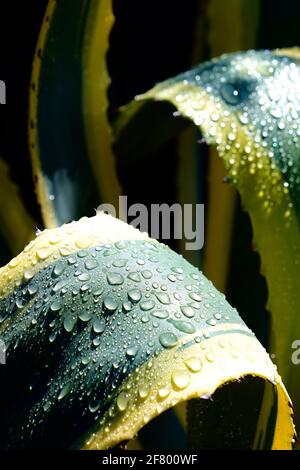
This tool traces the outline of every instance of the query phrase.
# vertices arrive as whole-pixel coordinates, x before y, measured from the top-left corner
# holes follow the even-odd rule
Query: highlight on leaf
[[[228,179],[240,192],[243,205],[250,215],[253,228],[255,245],[261,257],[261,269],[266,278],[268,286],[268,308],[272,316],[272,326],[270,350],[275,353],[278,366],[294,403],[296,414],[296,421],[300,426],[299,369],[291,360],[291,343],[300,336],[300,301],[299,292],[300,238],[299,220],[300,214],[300,74],[298,49],[270,51],[252,51],[228,54],[202,64],[187,72],[159,84],[145,94],[136,97],[135,101],[122,108],[115,124],[115,145],[119,168],[129,168],[145,155],[152,155],[163,141],[168,139],[191,122],[198,126],[207,144],[215,146],[226,168]]]
[[[41,232],[22,252],[0,271],[0,336],[6,345],[7,365],[0,368],[1,383],[5,383],[0,392],[0,443],[2,448],[68,448],[107,449],[146,433],[147,426],[155,426],[167,411],[180,402],[188,402],[188,437],[190,446],[198,448],[214,447],[216,435],[213,422],[223,416],[217,435],[220,447],[291,449],[294,433],[290,400],[276,369],[265,350],[240,318],[237,312],[201,273],[171,249],[124,223],[102,212],[92,218],[85,218],[59,228]]]

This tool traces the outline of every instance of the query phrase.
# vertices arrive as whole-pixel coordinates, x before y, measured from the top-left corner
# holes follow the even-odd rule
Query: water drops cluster
[[[289,194],[291,199],[285,214],[287,219],[291,217],[293,204],[299,212],[300,188],[300,69],[298,64],[291,58],[267,51],[247,51],[249,52],[229,54],[200,65],[192,70],[160,84],[151,91],[136,99],[152,98],[171,101],[177,108],[176,115],[182,115],[191,119],[199,126],[208,144],[216,144],[220,155],[224,160],[231,180],[246,192],[257,195],[266,214],[271,212],[273,207]]]

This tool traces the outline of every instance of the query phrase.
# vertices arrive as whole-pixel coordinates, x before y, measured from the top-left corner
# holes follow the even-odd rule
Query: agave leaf
[[[101,212],[95,217],[43,232],[18,256],[0,270],[0,338],[6,346],[6,365],[0,368],[1,383],[0,398],[0,441],[3,448],[80,447],[87,449],[104,449],[133,438],[152,419],[181,402],[194,399],[199,414],[205,420],[207,401],[212,394],[215,401],[209,402],[222,412],[224,418],[217,434],[220,448],[229,436],[243,447],[252,447],[254,436],[250,432],[255,424],[243,417],[256,415],[261,409],[253,407],[262,397],[255,385],[269,384],[271,397],[264,421],[266,436],[260,436],[258,447],[290,449],[294,433],[289,398],[275,367],[264,349],[227,301],[200,272],[173,251],[130,226]],[[216,430],[208,429],[204,440],[199,434],[200,445],[197,440],[199,420],[190,415],[189,422],[194,438],[192,445],[203,446],[215,444]],[[251,400],[234,400],[235,392],[246,387],[251,393]]]
[[[205,63],[183,74],[159,84],[123,109],[116,125],[116,148],[121,166],[136,163],[140,151],[139,144],[143,143],[143,152],[148,150],[146,139],[151,139],[148,125],[143,132],[143,116],[147,117],[149,123],[153,114],[156,120],[151,125],[159,130],[161,118],[167,118],[170,132],[159,137],[164,139],[185,123],[172,125],[172,114],[175,108],[182,118],[189,119],[200,128],[208,144],[215,145],[225,165],[229,180],[237,187],[241,194],[244,207],[249,211],[253,225],[254,241],[261,256],[261,269],[267,279],[269,292],[268,308],[272,314],[272,337],[270,351],[275,354],[278,366],[294,402],[298,423],[300,419],[299,382],[300,370],[291,360],[291,347],[294,340],[300,338],[300,300],[299,291],[300,235],[299,225],[300,217],[300,82],[299,50],[294,49],[281,51],[253,51],[229,54]],[[133,141],[132,135],[137,125],[139,129],[138,140]],[[161,143],[153,138],[149,152]],[[166,101],[172,105],[168,109]],[[160,114],[161,107],[166,111]],[[165,122],[163,129],[168,127]]]
[[[17,186],[11,181],[8,168],[4,161],[0,159],[0,199],[1,203],[0,212],[0,217],[1,237],[4,241],[3,245],[0,249],[1,255],[5,255],[2,250],[4,244],[9,251],[10,258],[20,252],[24,247],[35,235],[35,224],[31,216],[23,204],[20,197]]]
[[[113,18],[111,0],[63,0],[58,2],[50,0],[45,15],[34,59],[30,95],[30,115],[29,136],[37,193],[46,227],[52,227],[90,213],[102,201],[114,203],[120,191],[114,171],[112,154],[110,146],[111,138],[106,116],[107,104],[106,90],[109,82],[105,63],[108,38],[113,22]]]

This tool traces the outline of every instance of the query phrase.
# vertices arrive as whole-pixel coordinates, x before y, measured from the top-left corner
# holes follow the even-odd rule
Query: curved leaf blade
[[[113,21],[111,0],[94,0],[90,1],[68,0],[56,1],[50,0],[48,5],[37,46],[33,67],[30,95],[30,113],[29,136],[37,193],[46,227],[53,227],[91,213],[99,204],[101,196],[103,201],[113,203],[120,191],[113,165],[113,159],[110,147],[110,133],[106,118],[107,104],[106,90],[108,83],[105,61],[105,55],[108,44],[108,38]]]
[[[185,118],[199,126],[207,143],[215,145],[225,165],[229,179],[240,191],[244,207],[249,211],[253,227],[255,244],[261,255],[262,272],[266,277],[269,289],[268,309],[272,312],[272,338],[270,350],[275,353],[278,366],[294,402],[298,423],[300,418],[299,385],[299,368],[291,360],[293,341],[300,337],[300,301],[299,292],[300,238],[299,222],[300,216],[300,102],[299,87],[300,81],[299,50],[294,49],[279,51],[253,51],[229,54],[205,63],[179,76],[161,83],[143,95],[136,97],[136,101],[121,110],[120,120],[116,124],[116,150],[119,155],[119,163],[125,165],[130,159],[139,158],[138,143],[142,142],[148,128],[142,131],[144,114],[150,119],[153,107],[156,118],[155,125],[159,129],[160,106],[167,106],[166,102],[170,104],[168,120],[169,124],[175,107],[177,119]],[[131,141],[135,126],[139,124],[139,139],[132,148]],[[169,135],[179,127],[178,123],[173,126],[169,125]],[[159,146],[159,137],[151,146]]]
[[[272,402],[275,412],[269,445],[273,448],[291,448],[294,432],[289,399],[278,373],[264,349],[225,299],[199,271],[167,247],[149,238],[135,229],[105,214],[101,215],[43,232],[16,258],[0,271],[0,338],[6,344],[7,363],[0,370],[2,384],[0,405],[2,417],[0,428],[1,446],[5,448],[26,448],[82,446],[89,449],[105,449],[134,437],[146,423],[178,403],[195,398],[208,398],[222,385],[252,376],[271,383],[275,394]],[[242,432],[233,426],[233,432]]]

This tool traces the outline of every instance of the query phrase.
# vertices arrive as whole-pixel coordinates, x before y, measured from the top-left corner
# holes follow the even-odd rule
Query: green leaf
[[[30,113],[29,136],[37,193],[46,227],[53,227],[87,214],[91,214],[101,201],[115,203],[120,190],[114,170],[113,158],[110,146],[111,134],[106,115],[108,105],[106,93],[109,81],[106,70],[106,56],[109,35],[113,21],[111,0],[50,0],[41,30],[33,65],[30,99]]]
[[[208,423],[205,436],[201,435],[198,420],[189,413],[191,445],[204,448],[214,445],[217,435],[219,447],[266,448],[290,449],[294,432],[289,399],[278,373],[265,350],[226,300],[200,272],[172,250],[113,217],[101,213],[94,217],[43,232],[17,257],[0,270],[0,338],[6,346],[6,365],[0,367],[0,380],[3,385],[0,390],[0,445],[4,448],[51,448],[82,447],[86,449],[105,449],[134,438],[139,431],[143,439],[147,423],[182,401],[188,401],[201,418]],[[218,416],[223,413],[223,421],[216,435],[209,416]],[[260,412],[264,433],[256,434],[256,425]],[[268,396],[261,407],[265,388]]]
[[[116,125],[116,150],[120,165],[137,164],[138,158],[147,152],[151,153],[162,141],[187,124],[187,118],[199,127],[207,143],[215,145],[225,165],[229,179],[241,193],[243,205],[249,211],[253,227],[255,244],[261,256],[261,269],[267,279],[269,292],[268,308],[272,314],[272,336],[270,352],[276,355],[276,362],[295,405],[297,422],[300,426],[299,366],[292,363],[292,343],[300,337],[300,307],[299,284],[300,249],[300,103],[299,87],[300,81],[299,54],[297,49],[281,51],[253,51],[229,54],[198,66],[190,71],[159,84],[123,109]],[[160,135],[161,120],[166,118],[165,122]],[[150,133],[149,124],[154,116]]]
[[[0,199],[1,203],[0,212],[0,232],[3,243],[1,241],[0,250],[0,256],[7,258],[9,255],[9,259],[20,252],[24,247],[35,235],[35,230],[36,226],[34,221],[22,202],[17,186],[11,181],[8,167],[4,161],[0,159]]]

